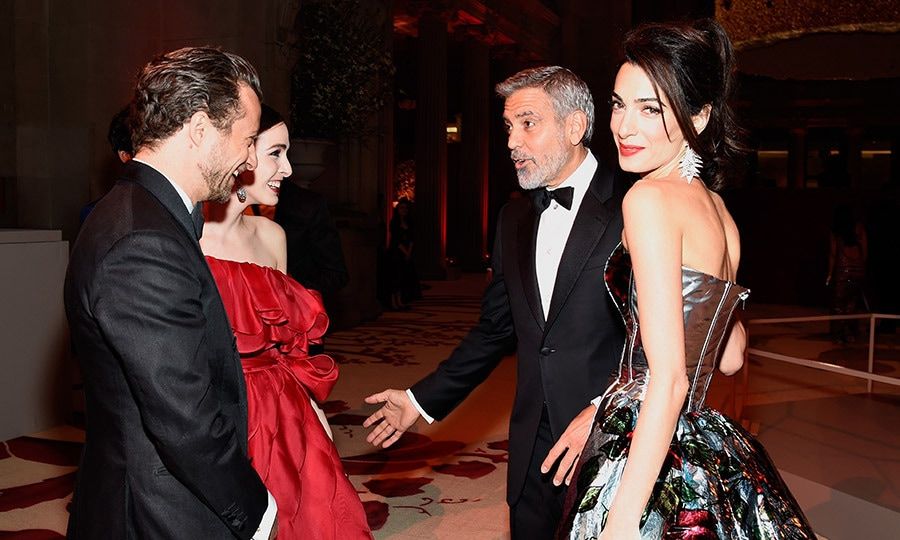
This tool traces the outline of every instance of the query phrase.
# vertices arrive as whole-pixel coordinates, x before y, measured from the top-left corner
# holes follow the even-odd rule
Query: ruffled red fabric
[[[254,467],[276,500],[278,507],[278,537],[285,539],[319,539],[323,540],[371,538],[364,509],[354,488],[347,478],[334,445],[322,426],[309,401],[311,394],[318,402],[325,399],[337,381],[338,367],[328,355],[308,356],[308,344],[319,342],[327,329],[328,321],[320,296],[277,270],[256,265],[206,257],[217,284],[236,336],[246,382],[248,405],[249,452]]]
[[[223,298],[228,297],[229,315],[235,314],[231,323],[237,337],[239,352],[243,355],[252,355],[274,346],[285,354],[297,349],[308,351],[308,344],[320,342],[328,326],[328,319],[319,293],[307,289],[280,271],[250,263],[241,263],[206,257]]]

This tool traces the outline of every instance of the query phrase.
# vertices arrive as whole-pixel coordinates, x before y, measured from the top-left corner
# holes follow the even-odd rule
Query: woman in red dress
[[[323,354],[309,355],[309,345],[320,342],[329,323],[319,293],[305,288],[285,274],[286,262],[285,233],[279,225],[264,217],[244,214],[250,204],[276,205],[281,182],[292,173],[287,157],[289,134],[281,115],[264,104],[255,149],[256,167],[241,174],[229,199],[221,204],[208,204],[201,244],[231,321],[245,376],[248,402],[249,452],[252,464],[277,502],[279,539],[346,539],[371,538],[364,511],[354,487],[346,477],[325,418],[316,403],[325,400],[337,380],[338,369],[333,359]]]

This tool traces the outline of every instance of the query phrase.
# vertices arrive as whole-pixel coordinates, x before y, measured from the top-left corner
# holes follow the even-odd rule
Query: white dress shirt
[[[548,316],[559,264],[578,211],[598,166],[596,159],[589,150],[586,157],[575,171],[566,179],[553,189],[568,187],[574,187],[572,206],[568,209],[551,199],[549,206],[540,214],[535,247],[535,269],[545,321]]]
[[[570,186],[574,188],[572,206],[568,211],[555,200],[540,214],[535,249],[535,266],[543,311],[545,320],[548,315],[557,273],[561,257],[578,211],[598,167],[598,162],[589,149],[586,157],[574,172],[554,189]],[[420,414],[430,425],[435,420],[421,407],[411,390],[407,388],[406,392],[412,403]]]
[[[269,537],[274,524],[277,513],[277,505],[275,499],[267,489],[268,505],[259,525],[251,540],[267,540]],[[193,212],[195,206],[188,195],[182,188],[163,173],[151,165],[138,159],[133,160],[152,168],[164,177],[174,188],[182,200],[189,214]]]

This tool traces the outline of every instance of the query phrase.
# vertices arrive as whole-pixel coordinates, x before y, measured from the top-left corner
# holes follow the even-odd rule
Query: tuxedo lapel
[[[591,253],[604,233],[616,209],[608,206],[615,203],[611,196],[613,191],[613,179],[611,174],[599,167],[583,199],[562,255],[558,269],[545,330],[552,326],[571,292]],[[603,283],[598,283],[598,288]]]
[[[533,203],[525,212],[518,224],[517,235],[518,261],[519,271],[527,302],[533,317],[543,332],[544,326],[544,318],[537,281],[535,262],[535,246],[538,221]]]
[[[133,160],[126,163],[123,175],[124,179],[138,184],[151,193],[181,225],[189,236],[196,240],[199,236],[194,220],[178,193],[168,180],[162,174],[152,167],[143,163]],[[202,230],[202,220],[199,224]]]

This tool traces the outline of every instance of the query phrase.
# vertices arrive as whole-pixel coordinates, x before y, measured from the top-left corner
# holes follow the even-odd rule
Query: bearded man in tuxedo
[[[112,190],[97,205],[85,221],[73,250],[66,279],[65,303],[76,355],[81,363],[86,397],[86,441],[77,479],[68,528],[69,538],[268,538],[275,527],[276,505],[247,458],[247,411],[244,381],[232,331],[215,283],[198,244],[202,226],[201,200],[227,201],[238,174],[257,165],[254,144],[260,117],[260,85],[255,69],[242,58],[213,48],[199,47],[178,50],[155,58],[140,73],[128,117],[135,151]]]
[[[480,320],[445,361],[436,370],[405,391],[389,389],[365,398],[368,403],[385,403],[363,425],[374,426],[367,439],[375,445],[390,446],[421,416],[430,422],[444,418],[493,370],[503,356],[517,348],[517,389],[510,421],[507,501],[510,508],[510,526],[513,540],[552,538],[561,516],[565,487],[552,481],[557,470],[570,471],[589,433],[597,405],[592,404],[604,390],[621,353],[624,337],[622,323],[603,282],[604,266],[622,234],[621,201],[625,190],[618,177],[602,166],[588,148],[593,130],[594,103],[587,85],[568,69],[552,66],[521,71],[497,86],[497,93],[505,99],[504,119],[508,132],[508,145],[521,187],[532,195],[511,201],[500,211],[492,260],[492,279],[483,296]],[[570,448],[548,471],[540,468],[557,439]]]

